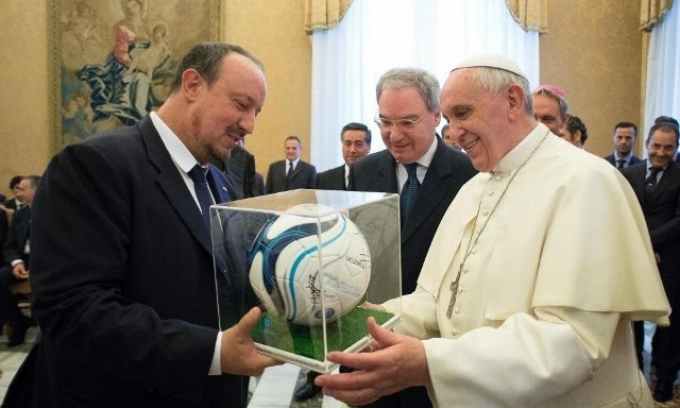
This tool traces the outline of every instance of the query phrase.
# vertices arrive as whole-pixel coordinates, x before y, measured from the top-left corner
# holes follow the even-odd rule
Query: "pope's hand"
[[[420,340],[407,336],[399,335],[380,327],[373,318],[369,318],[367,327],[376,347],[372,347],[375,352],[361,353],[350,353],[332,352],[327,355],[328,360],[354,369],[354,372],[331,375],[322,375],[316,378],[315,384],[323,388],[324,394],[331,396],[350,405],[362,405],[370,403],[382,396],[392,394],[405,388],[413,386],[428,385],[430,381],[424,347]]]

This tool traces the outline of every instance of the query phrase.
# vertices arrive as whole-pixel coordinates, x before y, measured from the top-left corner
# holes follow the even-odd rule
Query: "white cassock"
[[[668,325],[669,308],[657,269],[642,211],[630,186],[617,169],[601,158],[576,148],[548,132],[540,123],[520,145],[502,159],[492,173],[479,173],[461,189],[445,215],[431,245],[415,293],[402,297],[383,304],[389,311],[401,313],[403,320],[394,331],[423,339],[431,382],[428,391],[433,402],[441,408],[464,407],[652,407],[651,397],[646,383],[637,366],[630,320],[646,320]],[[455,281],[474,226],[476,236],[488,218],[488,223],[464,263],[456,302],[450,318],[446,315],[451,297],[450,284]],[[525,163],[510,185],[510,178]]]

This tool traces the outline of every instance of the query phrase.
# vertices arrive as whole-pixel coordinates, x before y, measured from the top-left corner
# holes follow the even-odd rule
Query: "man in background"
[[[615,125],[613,139],[615,149],[613,153],[605,157],[606,160],[620,170],[636,163],[640,162],[640,158],[634,155],[632,150],[637,138],[638,128],[633,122],[620,122]]]
[[[360,159],[364,157],[370,152],[371,144],[371,132],[366,125],[359,123],[352,122],[344,126],[341,131],[341,139],[343,159],[345,163],[341,166],[318,174],[318,188],[329,190],[346,190],[348,185],[350,166]]]
[[[266,188],[264,178],[262,174],[256,171],[255,176],[255,181],[253,194],[254,196],[258,196],[265,195],[266,193]]]
[[[6,208],[10,209],[15,210],[21,207],[22,203],[17,196],[17,190],[18,186],[22,179],[22,176],[18,175],[12,177],[8,186],[15,196],[6,200],[3,204]]]
[[[312,189],[316,187],[316,179],[317,175],[315,166],[301,160],[300,157],[302,149],[301,140],[296,136],[288,136],[284,142],[284,153],[287,159],[271,163],[268,171],[266,183],[266,189],[268,194],[297,189]]]
[[[569,104],[563,91],[558,87],[554,85],[542,85],[533,90],[533,112],[534,116],[537,121],[546,125],[554,135],[559,135],[560,129],[566,124],[569,119]]]
[[[660,116],[655,119],[655,124],[657,124],[661,122],[666,122],[670,123],[676,127],[676,128],[680,129],[680,122],[676,119],[672,117],[668,116]],[[680,151],[677,151],[674,157],[674,161],[678,163],[680,163]]]
[[[440,86],[434,75],[419,69],[394,69],[383,74],[376,87],[378,110],[375,120],[379,127],[386,150],[371,154],[356,162],[350,169],[349,190],[399,193],[401,209],[401,269],[402,293],[407,294],[414,290],[428,249],[441,218],[460,188],[476,173],[467,155],[450,148],[435,133],[441,121],[441,111],[439,107]],[[386,397],[375,402],[375,407],[422,407],[431,406],[425,387],[414,387]]]
[[[448,123],[443,126],[441,130],[441,134],[442,138],[447,145],[459,151],[462,151],[462,148],[458,142],[458,141],[453,139],[450,134],[450,127]]]
[[[255,160],[254,156],[243,147],[243,139],[234,142],[234,146],[230,149],[228,158],[225,161],[213,163],[221,170],[232,180],[237,190],[236,195],[237,199],[248,198],[255,196],[256,188],[256,181]]]
[[[572,144],[577,147],[583,149],[586,141],[588,137],[587,128],[585,124],[578,117],[574,116],[570,116],[570,117],[566,124],[560,129],[559,136]]]
[[[24,343],[27,330],[32,325],[32,320],[24,315],[21,311],[14,296],[10,290],[11,285],[28,280],[30,276],[30,248],[31,208],[37,187],[41,179],[38,175],[22,176],[20,181],[13,190],[18,201],[22,203],[19,209],[15,210],[4,243],[3,252],[4,264],[0,270],[0,322],[8,322],[11,330],[7,345],[11,348]]]
[[[680,370],[680,316],[677,312],[680,308],[680,229],[680,166],[673,160],[678,147],[678,129],[672,122],[658,121],[650,129],[646,144],[649,155],[647,159],[623,169],[622,173],[630,183],[642,207],[662,282],[672,310],[676,312],[670,315],[670,327],[657,327],[652,340],[652,361],[657,381],[654,393],[654,399],[659,402],[667,402],[673,398],[673,385]],[[643,322],[635,322],[636,345],[639,362],[642,366],[644,335]]]

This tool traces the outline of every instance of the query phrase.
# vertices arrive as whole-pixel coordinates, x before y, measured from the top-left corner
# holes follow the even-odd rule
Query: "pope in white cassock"
[[[329,353],[327,359],[355,369],[352,373],[317,377],[325,393],[353,405],[364,404],[408,386],[425,385],[436,407],[652,407],[650,391],[636,361],[631,321],[644,320],[667,326],[670,309],[659,277],[643,214],[631,187],[616,169],[600,158],[570,145],[533,119],[530,85],[519,66],[504,57],[480,54],[453,68],[441,93],[441,107],[453,137],[459,141],[480,173],[462,188],[445,215],[431,245],[415,292],[400,299],[385,302],[381,307],[402,315],[403,322],[390,332],[369,321],[368,328],[374,340],[371,353]]]

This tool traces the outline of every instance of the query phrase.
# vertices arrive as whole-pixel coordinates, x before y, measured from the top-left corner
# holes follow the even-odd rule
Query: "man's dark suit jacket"
[[[345,181],[345,165],[343,164],[342,166],[322,172],[318,174],[317,187],[318,189],[331,190],[346,190]]]
[[[237,144],[232,150],[229,157],[221,169],[227,173],[236,186],[243,198],[249,198],[255,196],[255,169],[256,165],[254,156],[244,148]]]
[[[659,254],[660,258],[658,265],[660,275],[666,295],[672,310],[680,310],[680,240],[680,166],[672,160],[663,172],[656,186],[652,189],[645,188],[645,181],[647,174],[648,161],[644,160],[639,163],[621,170],[623,176],[627,178],[636,194],[643,211],[649,232],[654,252]],[[670,327],[658,327],[652,342],[652,362],[655,366],[657,377],[666,380],[674,381],[680,367],[680,314],[672,313],[670,317]]]
[[[441,219],[461,187],[477,173],[467,155],[450,148],[438,137],[437,149],[422,184],[421,190],[413,211],[401,230],[402,292],[408,294],[414,292],[420,271],[431,242]],[[349,190],[398,193],[396,170],[397,162],[387,149],[369,155],[354,163],[350,169],[349,182]]]
[[[622,174],[627,178],[636,194],[644,212],[653,246],[655,250],[669,242],[680,241],[680,166],[672,160],[663,172],[662,176],[652,194],[647,194],[645,185],[648,163],[646,159],[634,166],[630,166],[622,170]]]
[[[297,189],[312,189],[316,188],[316,179],[317,175],[315,166],[301,160],[298,163],[289,178],[286,174],[286,160],[281,160],[271,164],[268,171],[266,183],[267,194]]]
[[[646,190],[645,181],[647,174],[648,161],[644,160],[637,164],[623,169],[622,173],[630,183],[637,196],[645,216],[654,251],[660,254],[661,258],[659,268],[666,292],[669,292],[666,282],[673,281],[675,285],[680,284],[680,238],[680,166],[672,160],[664,171],[657,185],[651,193]],[[669,298],[672,294],[680,292],[670,291]]]
[[[265,195],[266,193],[264,178],[262,174],[255,172],[255,177],[254,196],[258,196]]]
[[[14,211],[11,222],[8,222],[7,214],[4,209],[0,209],[0,229],[4,228],[4,232],[0,230],[0,237],[4,243],[0,257],[0,322],[4,322],[8,321],[15,322],[17,317],[21,315],[21,311],[18,306],[16,299],[10,289],[10,285],[22,281],[13,276],[11,262],[19,260],[23,261],[26,269],[30,269],[30,256],[24,252],[29,236],[31,224],[31,208],[24,205],[19,209]]]
[[[12,198],[3,202],[3,204],[6,208],[14,210],[16,210],[18,206],[18,203],[16,198]]]
[[[611,164],[616,167],[616,159],[614,153],[613,153],[603,158],[606,160]],[[629,167],[641,161],[641,159],[634,155],[633,155],[630,160],[629,165],[626,167]]]
[[[7,234],[3,250],[4,258],[8,264],[16,260],[21,260],[26,264],[26,268],[29,268],[27,256],[24,253],[24,249],[29,238],[29,233],[31,225],[31,208],[27,206],[22,206],[22,208],[14,212]]]
[[[0,254],[0,268],[5,264],[4,251],[4,243],[6,242],[6,238],[9,230],[9,221],[8,212],[4,209],[0,207],[0,246],[3,250]]]
[[[447,146],[441,138],[437,137],[437,148],[422,184],[420,192],[411,215],[406,221],[401,231],[401,252],[402,294],[409,294],[415,290],[420,272],[431,242],[443,216],[461,187],[477,173],[467,155]],[[387,149],[361,158],[351,166],[349,177],[349,190],[398,193],[396,170],[397,162]],[[412,387],[395,394],[385,396],[368,407],[430,407],[431,403],[424,387]]]
[[[31,251],[31,280],[33,292],[33,312],[39,323],[42,337],[26,361],[33,361],[35,374],[33,401],[34,407],[246,407],[247,378],[230,375],[208,377],[219,328],[216,287],[226,287],[225,275],[218,274],[217,285],[213,267],[211,237],[196,203],[148,116],[134,126],[100,136],[93,136],[78,144],[69,146],[52,160],[38,189],[32,210]],[[222,172],[211,165],[210,171],[215,182],[211,186],[217,201],[226,201],[229,183]],[[30,369],[25,363],[15,379],[17,391],[30,380]]]

